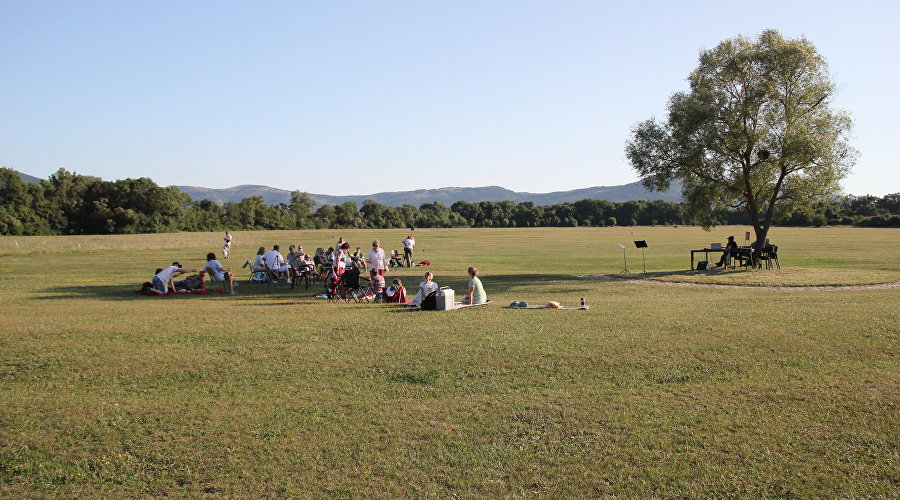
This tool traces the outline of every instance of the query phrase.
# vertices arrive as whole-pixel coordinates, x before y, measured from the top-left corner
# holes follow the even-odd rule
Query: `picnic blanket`
[[[454,306],[452,310],[455,310],[465,308],[481,306],[492,304],[495,302],[490,300],[482,304],[464,304],[461,302],[454,302]],[[419,307],[411,301],[407,301],[407,302],[402,304],[402,305],[414,307]]]
[[[149,289],[153,286],[150,282],[145,282],[141,289],[135,290],[136,293],[153,297],[160,297],[173,295],[196,294],[206,294],[225,291],[222,289],[169,289],[167,294],[163,295],[154,295],[149,293]]]
[[[556,302],[551,302],[547,304],[539,305],[530,305],[523,301],[524,302],[514,302],[504,308],[513,309],[547,309],[570,310],[586,310],[590,308],[590,306],[563,306]]]
[[[461,302],[454,302],[454,306],[453,310],[465,308],[482,306],[492,304],[495,302],[489,300],[489,301],[486,302],[481,304],[464,304]]]

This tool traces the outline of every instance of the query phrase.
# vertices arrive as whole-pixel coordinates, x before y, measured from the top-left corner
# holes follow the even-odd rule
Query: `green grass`
[[[582,296],[593,307],[588,311],[509,310],[493,306],[449,312],[423,312],[386,305],[324,303],[305,290],[266,292],[264,286],[242,284],[238,296],[143,297],[131,292],[157,268],[174,260],[198,267],[205,252],[219,250],[219,234],[148,235],[120,237],[0,238],[0,497],[240,496],[433,497],[605,496],[672,497],[896,497],[900,491],[898,319],[900,289],[841,290],[674,287],[580,279],[581,274],[617,274],[621,269],[619,243],[648,239],[647,265],[653,279],[735,283],[806,285],[888,282],[900,279],[900,231],[893,229],[776,229],[770,238],[781,246],[782,271],[687,273],[689,251],[746,229],[640,228],[415,231],[438,283],[463,291],[467,266],[479,266],[488,296],[502,305],[517,300],[575,305]],[[302,243],[307,250],[334,243],[339,235],[364,248],[376,237],[395,249],[404,235],[397,231],[238,232],[230,265],[237,267],[260,245]],[[388,274],[412,286],[422,268]],[[629,268],[640,262],[637,251],[629,250]]]

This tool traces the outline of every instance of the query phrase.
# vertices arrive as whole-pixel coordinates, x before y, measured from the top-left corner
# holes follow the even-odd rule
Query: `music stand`
[[[620,273],[623,274],[629,274],[629,272],[627,268],[626,247],[622,244],[618,244],[618,245],[623,251],[623,256],[624,270]]]
[[[642,251],[643,270],[643,274],[647,273],[646,272],[646,264],[644,251],[648,246],[645,240],[635,240],[634,243],[636,247],[636,248],[640,248]]]

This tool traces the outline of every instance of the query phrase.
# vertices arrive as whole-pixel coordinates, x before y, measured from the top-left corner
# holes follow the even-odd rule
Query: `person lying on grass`
[[[150,291],[150,295],[167,295],[169,288],[175,289],[173,282],[173,278],[187,273],[196,273],[198,270],[183,270],[181,264],[176,261],[172,263],[172,265],[160,270],[151,280],[152,287]]]
[[[190,290],[194,291],[199,290],[205,290],[205,280],[206,272],[201,271],[197,274],[190,275],[178,281],[174,281],[174,288],[177,290]],[[157,272],[162,270],[160,268]]]
[[[485,291],[479,278],[477,277],[478,269],[474,267],[469,267],[468,270],[469,280],[468,284],[469,288],[468,294],[462,298],[462,304],[470,304],[474,305],[483,304],[487,302]]]

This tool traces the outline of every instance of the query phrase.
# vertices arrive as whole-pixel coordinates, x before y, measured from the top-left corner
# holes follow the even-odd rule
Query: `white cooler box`
[[[455,293],[453,289],[446,288],[438,290],[436,294],[436,310],[445,311],[454,309]]]

